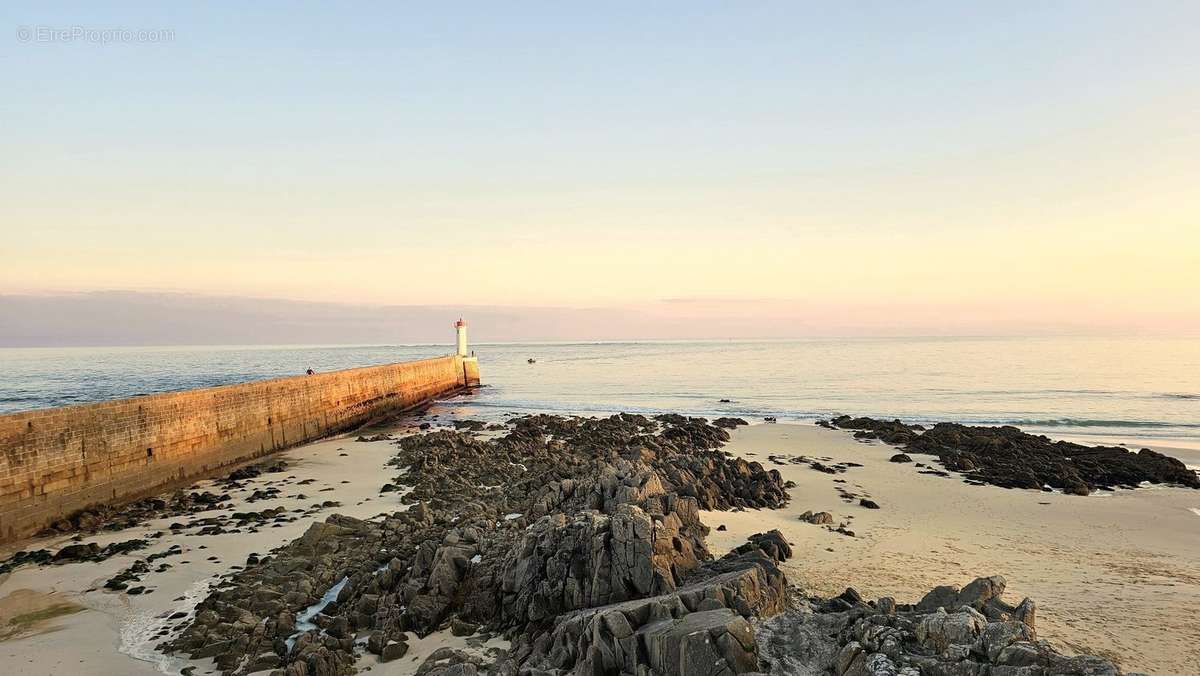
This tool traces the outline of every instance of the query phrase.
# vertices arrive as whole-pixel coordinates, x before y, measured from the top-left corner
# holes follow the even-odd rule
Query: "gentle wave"
[[[979,421],[974,424],[998,424],[1019,426],[1048,427],[1098,427],[1147,429],[1200,428],[1200,423],[1191,423],[1137,420],[1114,420],[1059,418],[1057,419],[1027,419],[984,421]]]
[[[1147,393],[1128,390],[1050,388],[1042,389],[990,389],[968,390],[949,388],[930,388],[922,391],[927,395],[943,397],[1001,396],[1039,399],[1039,398],[1065,395],[1070,397],[1093,398],[1118,398],[1124,400],[1136,399],[1149,400],[1200,400],[1200,394],[1192,393],[1152,392]]]
[[[1200,447],[1200,379],[1179,365],[1192,364],[1200,353],[1200,341],[1156,341],[1148,351],[1146,341],[1013,340],[896,340],[710,341],[691,342],[591,341],[477,345],[489,387],[455,403],[469,416],[497,420],[505,410],[528,413],[540,411],[605,415],[622,411],[650,414],[673,412],[696,416],[738,416],[755,423],[768,415],[787,422],[809,422],[842,414],[928,423],[947,421],[979,425],[1012,425],[1051,436],[1091,438],[1106,443],[1157,438],[1165,445]],[[353,346],[264,346],[256,348],[148,348],[0,351],[0,413],[302,373],[308,367],[321,371],[427,357],[441,352],[441,347]],[[1134,355],[1114,362],[1113,354]]]
[[[674,407],[670,409],[644,405],[618,405],[596,402],[563,402],[532,400],[489,400],[484,396],[469,401],[470,405],[486,409],[503,409],[522,412],[534,412],[538,411],[593,414],[626,412],[650,415],[665,413],[677,413],[696,416],[720,416],[773,417],[792,420],[811,421],[840,415],[838,411],[793,410],[765,407],[726,406],[685,409]],[[995,426],[1004,425],[1031,428],[1070,428],[1154,431],[1163,436],[1174,436],[1166,433],[1176,430],[1180,436],[1195,434],[1189,430],[1200,429],[1200,423],[1181,423],[1161,421],[1058,418],[1040,419],[1029,418],[995,419],[949,416],[936,419],[920,416],[901,416],[902,420],[909,423],[930,424],[938,422],[953,422],[970,425]],[[851,415],[865,415],[885,419],[896,418],[895,414],[861,414],[856,412]]]
[[[156,614],[145,612],[134,613],[121,624],[119,632],[120,637],[119,652],[137,660],[152,663],[160,672],[169,676],[178,676],[188,665],[188,661],[159,651],[156,646],[163,640],[158,636],[162,630],[170,628],[176,620],[170,619],[170,614],[177,611],[185,612],[187,616],[181,619],[184,624],[194,619],[197,605],[208,595],[217,579],[216,576],[195,581],[171,610]]]

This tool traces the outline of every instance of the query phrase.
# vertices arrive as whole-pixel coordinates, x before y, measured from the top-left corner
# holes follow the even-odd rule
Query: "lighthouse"
[[[461,363],[462,373],[462,385],[467,388],[478,387],[480,383],[478,360],[468,349],[467,336],[467,322],[460,317],[454,324],[456,331],[456,360]]]
[[[467,322],[461,318],[454,324],[456,331],[457,354],[462,357],[469,357],[467,338]]]

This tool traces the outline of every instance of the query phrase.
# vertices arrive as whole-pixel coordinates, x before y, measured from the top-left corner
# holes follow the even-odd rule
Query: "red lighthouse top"
[[[460,317],[458,321],[455,323],[455,327],[458,328],[466,327],[467,326],[467,322],[466,322]]]

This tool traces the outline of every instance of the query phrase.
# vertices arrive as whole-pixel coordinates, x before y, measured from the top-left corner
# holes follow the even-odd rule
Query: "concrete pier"
[[[0,415],[0,543],[25,537],[76,511],[91,505],[131,501],[231,465],[352,428],[383,415],[412,408],[480,384],[477,359],[456,354],[425,360],[315,374]]]

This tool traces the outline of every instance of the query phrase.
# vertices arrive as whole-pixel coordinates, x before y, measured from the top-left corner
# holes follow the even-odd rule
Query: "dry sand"
[[[1200,595],[1200,491],[1180,488],[1151,488],[1081,497],[965,484],[956,474],[948,478],[920,474],[914,465],[888,462],[897,449],[878,442],[861,443],[849,434],[810,425],[754,425],[737,430],[726,450],[776,469],[796,484],[789,507],[777,511],[705,512],[701,518],[714,529],[707,540],[715,556],[743,543],[748,534],[779,528],[794,546],[795,557],[784,566],[790,581],[817,595],[836,595],[851,585],[869,599],[887,595],[912,603],[936,584],[963,584],[980,575],[1005,575],[1012,602],[1029,595],[1038,603],[1039,634],[1066,651],[1098,653],[1118,660],[1124,669],[1159,674],[1196,674],[1200,659],[1200,624],[1195,614]],[[775,465],[766,458],[770,453],[862,463],[841,474],[829,475],[798,464]],[[857,535],[851,538],[798,520],[805,510],[828,511]],[[874,511],[840,499],[838,486],[876,501],[882,508]],[[932,456],[912,455],[914,461],[937,465]]]

